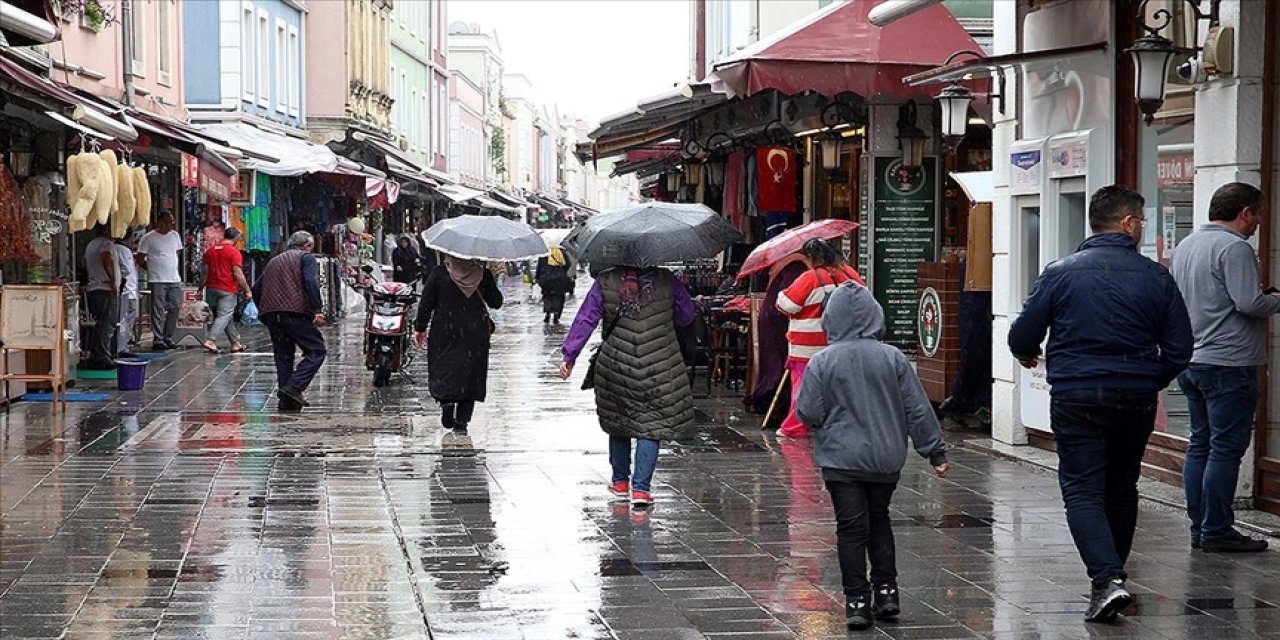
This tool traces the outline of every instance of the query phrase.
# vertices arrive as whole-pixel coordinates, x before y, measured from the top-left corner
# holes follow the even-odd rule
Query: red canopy
[[[833,4],[716,64],[710,79],[714,87],[736,96],[745,96],[772,89],[791,96],[811,90],[829,96],[851,91],[865,98],[880,93],[892,94],[903,98],[930,95],[936,88],[906,86],[901,81],[906,76],[939,66],[953,52],[968,50],[981,54],[982,50],[948,10],[939,4],[882,27],[871,24],[867,15],[880,0],[849,0]]]

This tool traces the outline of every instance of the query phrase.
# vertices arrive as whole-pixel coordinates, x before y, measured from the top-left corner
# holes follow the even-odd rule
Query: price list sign
[[[937,164],[935,158],[925,158],[923,167],[913,171],[903,166],[900,158],[875,158],[874,180],[873,293],[885,310],[886,330],[885,341],[901,348],[914,348],[917,344],[917,268],[920,263],[934,261],[936,254],[937,200]]]

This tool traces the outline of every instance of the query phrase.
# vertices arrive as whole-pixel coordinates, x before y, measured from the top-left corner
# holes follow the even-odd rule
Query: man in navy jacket
[[[1132,545],[1138,509],[1137,483],[1146,443],[1154,428],[1158,394],[1188,366],[1193,346],[1189,315],[1177,286],[1167,269],[1139,254],[1137,246],[1143,234],[1145,199],[1136,192],[1118,185],[1100,188],[1090,199],[1089,219],[1093,234],[1081,244],[1077,252],[1046,267],[1011,327],[1008,342],[1011,352],[1027,368],[1038,365],[1044,336],[1049,333],[1046,361],[1051,392],[1051,426],[1055,435],[1059,460],[1059,480],[1070,530],[1093,584],[1092,600],[1084,618],[1090,622],[1111,622],[1132,600],[1124,567]]]

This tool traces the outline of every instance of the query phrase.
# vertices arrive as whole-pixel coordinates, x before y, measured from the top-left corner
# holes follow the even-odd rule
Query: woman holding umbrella
[[[809,269],[777,297],[777,309],[791,319],[786,341],[790,344],[787,365],[792,390],[792,408],[779,430],[779,434],[787,437],[800,438],[809,436],[808,428],[795,416],[795,406],[809,360],[827,345],[827,337],[821,326],[823,312],[826,300],[840,283],[852,280],[864,286],[863,279],[825,239],[813,238],[804,243],[801,252]]]
[[[703,205],[650,203],[596,215],[562,242],[578,262],[588,262],[601,273],[585,299],[565,340],[560,375],[567,380],[596,326],[604,321],[603,340],[586,381],[594,385],[599,423],[610,439],[611,493],[625,499],[629,492],[633,507],[644,508],[652,504],[651,483],[661,441],[687,439],[694,431],[692,390],[675,328],[691,324],[695,316],[694,304],[685,288],[670,272],[655,265],[716,255],[742,237],[722,217]],[[632,440],[636,440],[634,475],[631,460]],[[606,268],[600,265],[635,265]]]

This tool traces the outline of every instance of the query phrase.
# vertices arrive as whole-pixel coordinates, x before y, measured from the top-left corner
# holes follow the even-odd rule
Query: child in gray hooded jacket
[[[919,454],[927,458],[939,477],[945,477],[949,470],[938,421],[912,366],[900,350],[879,341],[885,330],[884,311],[865,287],[847,282],[830,295],[821,323],[831,344],[811,360],[797,401],[796,414],[812,431],[814,457],[831,495],[837,522],[838,553],[845,595],[847,624],[852,629],[868,629],[874,617],[891,620],[900,614],[894,542],[888,507],[906,460],[908,436]],[[871,582],[867,578],[867,558],[871,563]]]

